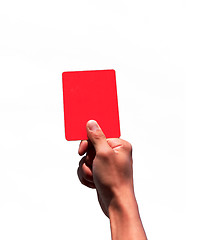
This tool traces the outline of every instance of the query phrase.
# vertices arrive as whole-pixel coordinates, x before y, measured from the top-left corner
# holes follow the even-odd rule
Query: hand
[[[87,153],[85,157],[82,158],[78,171],[78,175],[82,183],[87,186],[92,188],[96,188],[98,194],[98,198],[103,211],[108,216],[108,210],[111,204],[116,205],[122,192],[125,196],[128,193],[131,198],[134,198],[133,183],[132,156],[132,148],[131,144],[126,141],[117,138],[113,139],[107,139],[100,128],[96,122],[91,120],[87,125],[87,132],[89,141],[81,141],[79,148],[79,154],[82,155]]]
[[[90,120],[87,124],[86,128],[89,141],[81,141],[78,152],[80,156],[86,154],[79,163],[78,174],[81,183],[91,188],[96,188],[100,205],[104,213],[110,218],[112,237],[113,240],[119,239],[120,240],[124,239],[133,240],[146,240],[146,236],[142,225],[134,192],[133,182],[132,153],[132,148],[131,144],[124,140],[116,138],[112,139],[107,139],[98,124],[94,120]]]

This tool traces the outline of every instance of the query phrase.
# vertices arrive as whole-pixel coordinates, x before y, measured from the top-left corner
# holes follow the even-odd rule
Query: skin
[[[96,189],[99,203],[104,213],[110,220],[112,240],[145,240],[147,239],[140,217],[134,191],[133,180],[133,170],[132,147],[130,143],[124,140],[116,138],[107,139],[98,124],[93,120],[89,120],[86,126],[88,140],[81,141],[78,152],[80,156],[86,155],[80,160],[78,171],[78,176],[82,184],[90,188]]]

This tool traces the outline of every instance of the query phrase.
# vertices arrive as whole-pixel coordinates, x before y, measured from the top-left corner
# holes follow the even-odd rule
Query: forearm
[[[146,240],[147,238],[143,228],[138,209],[137,203],[135,198],[134,195],[125,194],[127,195],[125,196],[120,196],[119,199],[115,200],[115,203],[112,203],[109,208],[109,213],[111,229],[112,240]]]

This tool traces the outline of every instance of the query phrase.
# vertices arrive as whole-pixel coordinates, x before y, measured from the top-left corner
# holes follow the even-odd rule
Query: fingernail
[[[95,131],[99,129],[99,126],[96,121],[92,120],[89,120],[87,124],[89,130],[91,131]]]

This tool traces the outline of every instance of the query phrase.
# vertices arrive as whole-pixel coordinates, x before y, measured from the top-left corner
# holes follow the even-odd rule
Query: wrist
[[[135,196],[133,189],[129,188],[128,189],[122,188],[122,190],[115,193],[114,197],[111,201],[108,209],[110,218],[110,220],[113,216],[113,218],[116,216],[120,216],[120,218],[130,219],[130,218],[134,217],[139,217],[139,214],[137,202]]]
[[[109,215],[111,227],[112,240],[124,240],[122,239],[129,240],[145,240],[147,239],[142,225],[139,213],[137,202],[134,194],[133,189],[127,189],[120,192],[119,192],[111,202],[109,206]]]
[[[135,197],[134,190],[133,186],[120,186],[120,188],[118,189],[114,189],[113,192],[113,196],[111,200],[109,205],[109,209],[107,209],[111,212],[112,211],[119,211],[117,212],[125,211],[125,209],[130,207],[131,208],[134,210],[136,210],[137,206],[137,202]]]

